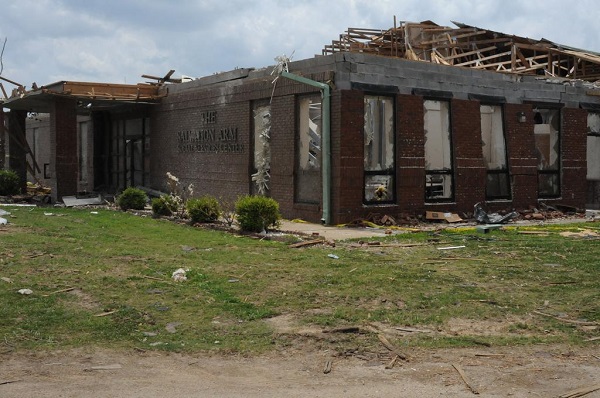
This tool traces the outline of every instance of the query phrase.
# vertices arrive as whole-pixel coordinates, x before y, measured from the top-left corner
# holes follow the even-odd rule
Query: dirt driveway
[[[558,397],[580,388],[587,389],[600,388],[600,348],[586,349],[572,349],[560,346],[435,350],[422,350],[412,353],[409,362],[399,361],[390,370],[380,361],[368,361],[355,357],[333,357],[327,352],[302,352],[297,350],[252,358],[172,354],[149,352],[127,352],[95,349],[55,351],[50,353],[5,353],[0,356],[0,396],[25,398],[86,397],[325,397],[466,397],[475,395],[462,378],[457,368],[462,370],[467,382],[483,397]],[[584,394],[589,398],[600,398],[600,390]],[[324,366],[331,360],[331,371],[324,374]]]

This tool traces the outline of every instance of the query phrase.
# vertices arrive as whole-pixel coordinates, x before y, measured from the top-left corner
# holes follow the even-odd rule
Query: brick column
[[[397,139],[396,143],[397,165],[397,195],[400,211],[415,215],[425,213],[425,158],[424,147],[425,143],[424,120],[423,98],[415,95],[398,95],[396,103],[397,109]]]
[[[561,167],[562,171],[561,182],[561,198],[560,203],[576,207],[581,209],[585,209],[586,202],[587,182],[586,176],[587,172],[587,111],[582,109],[574,108],[564,108],[562,113],[561,144]]]
[[[334,205],[333,223],[347,222],[362,216],[364,187],[364,139],[363,135],[364,121],[364,92],[356,90],[345,90],[340,93],[340,99],[336,108],[332,110],[332,120],[339,124],[339,128],[332,128],[332,151],[334,155],[332,165],[332,197]]]
[[[476,203],[485,201],[486,170],[483,158],[481,132],[480,105],[478,101],[457,100],[453,99],[451,105],[452,140],[453,146],[455,186],[454,191],[457,212],[471,212]]]
[[[77,193],[78,173],[78,159],[76,105],[76,100],[57,98],[53,101],[50,113],[50,118],[51,176],[52,197],[53,201],[61,201],[63,196],[75,195]]]
[[[9,114],[8,123],[8,129],[9,133],[8,142],[9,157],[8,162],[8,168],[14,171],[19,175],[22,189],[24,193],[26,189],[27,175],[26,144],[25,121],[27,115],[26,111],[11,110]]]
[[[538,191],[537,160],[535,149],[534,126],[533,120],[534,116],[532,106],[528,104],[505,104],[504,120],[506,131],[506,143],[507,147],[509,171],[511,180],[513,207],[517,209],[525,209],[531,206],[537,206]],[[525,113],[526,117],[526,123],[519,122],[517,114],[521,112]]]

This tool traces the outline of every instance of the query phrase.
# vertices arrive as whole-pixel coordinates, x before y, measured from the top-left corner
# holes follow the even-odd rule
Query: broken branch
[[[468,381],[464,372],[460,366],[459,364],[453,363],[452,365],[457,371],[461,377],[464,382],[467,386],[472,392],[472,393],[477,395],[479,394],[478,390],[473,387]]]

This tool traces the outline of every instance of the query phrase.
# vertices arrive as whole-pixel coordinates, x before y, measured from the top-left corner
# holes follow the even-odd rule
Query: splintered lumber
[[[574,324],[582,326],[596,326],[600,325],[600,324],[596,322],[582,321],[567,319],[548,314],[538,311],[533,311],[535,314],[543,316],[552,318],[559,321],[567,323]]]
[[[465,374],[460,365],[455,363],[451,364],[457,371],[466,385],[472,392],[474,394],[478,395],[479,391],[472,386],[467,379]]]
[[[322,239],[315,239],[313,240],[305,241],[292,244],[291,244],[287,247],[292,248],[297,248],[311,246],[324,243],[324,240]]]
[[[75,288],[74,287],[70,287],[68,288],[67,288],[55,291],[45,295],[42,296],[47,297],[49,297],[48,296],[60,293],[67,292],[75,290]]]
[[[378,334],[378,338],[383,345],[390,351],[396,355],[403,360],[408,361],[408,356],[399,351],[395,346],[391,344],[387,338],[382,334]]]
[[[392,359],[387,365],[386,363],[385,369],[392,369],[395,365],[399,357],[398,355],[395,355]]]
[[[559,398],[572,398],[581,397],[588,394],[598,390],[600,390],[600,384],[597,384],[592,386],[580,388],[566,393],[559,396]]]

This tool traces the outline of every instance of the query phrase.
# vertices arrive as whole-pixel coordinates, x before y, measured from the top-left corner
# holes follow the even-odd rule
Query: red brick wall
[[[481,133],[480,105],[478,101],[454,100],[451,103],[452,144],[453,144],[455,196],[456,206],[453,211],[460,212],[471,212],[476,203],[485,201],[486,170],[483,159]]]
[[[419,96],[407,95],[397,95],[397,129],[398,133],[397,140],[397,197],[401,213],[422,214],[425,210],[424,200],[425,196],[425,186],[424,119],[423,98]]]
[[[535,154],[535,144],[533,131],[534,127],[533,120],[534,116],[532,106],[528,104],[505,104],[504,111],[504,118],[509,170],[512,187],[512,206],[517,209],[526,209],[537,204],[538,190],[537,167],[537,158]],[[517,116],[519,112],[524,112],[526,116],[526,123],[520,123]]]
[[[335,101],[335,116],[332,131],[332,195],[335,212],[332,216],[334,223],[348,222],[354,219],[364,217],[365,209],[363,209],[364,171],[364,140],[363,136],[364,122],[364,92],[353,90],[340,92]]]
[[[252,105],[255,100],[269,100],[274,92],[271,107],[271,168],[270,195],[279,202],[283,217],[301,218],[318,223],[321,217],[321,205],[294,204],[294,169],[297,95],[310,93],[321,94],[318,89],[283,78],[278,79],[275,92],[270,78],[222,88],[205,88],[170,94],[156,107],[151,119],[151,188],[165,190],[166,172],[170,172],[179,178],[183,185],[194,184],[194,196],[208,194],[233,202],[237,197],[250,193],[251,181],[250,177],[253,159],[252,135],[253,124]],[[237,127],[238,137],[236,144],[243,146],[243,151],[232,153],[212,153],[180,152],[178,148],[177,132],[202,128],[201,113],[216,110],[216,123],[210,126],[218,130],[224,127]],[[321,81],[327,80],[329,75],[325,73],[307,77]]]
[[[561,167],[562,171],[561,182],[561,196],[560,203],[584,209],[586,203],[587,182],[586,178],[587,170],[587,111],[582,109],[574,108],[563,108],[561,118],[562,122],[561,141]]]

